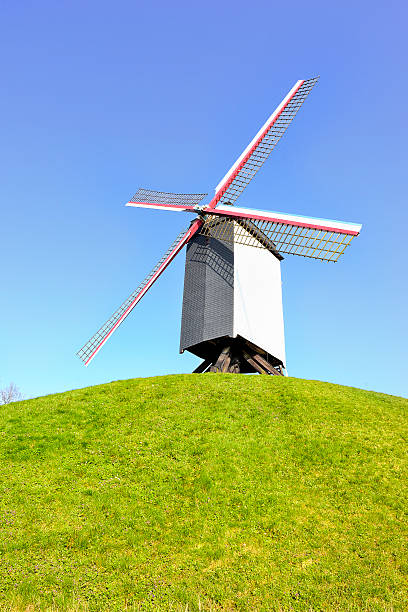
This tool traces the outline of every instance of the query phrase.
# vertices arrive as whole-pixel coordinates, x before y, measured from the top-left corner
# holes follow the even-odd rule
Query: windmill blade
[[[77,354],[87,367],[89,364],[112,334],[119,326],[129,314],[167,267],[184,246],[200,228],[202,224],[202,220],[195,220],[187,230],[182,232],[176,239],[151,272],[138,287],[113,314],[106,322],[78,352]]]
[[[183,211],[190,211],[194,212],[194,206],[197,206],[208,194],[204,193],[198,194],[183,194],[160,192],[140,188],[129,202],[127,202],[126,206],[164,210]]]
[[[286,130],[317,81],[319,77],[307,80],[299,80],[277,108],[268,119],[231,168],[217,186],[215,196],[212,202],[219,204],[232,203],[238,198],[268,157]]]
[[[139,208],[145,208],[161,210],[168,210],[178,212],[195,212],[195,207],[191,205],[175,204],[167,204],[148,202],[138,201],[134,202],[130,201],[125,204],[125,206]]]
[[[352,235],[358,235],[363,225],[350,222],[339,221],[285,213],[272,211],[267,211],[240,207],[220,206],[211,211],[211,215],[217,215],[227,217],[236,217],[258,221],[281,223],[294,226],[331,231],[342,233],[348,233]],[[205,207],[202,212],[208,212]]]
[[[327,261],[336,262],[355,236],[359,235],[362,226],[358,224],[283,213],[262,211],[235,207],[224,207],[220,206],[207,215],[205,223],[200,230],[200,234],[223,240],[260,248],[270,248],[271,244],[280,253],[297,255]]]

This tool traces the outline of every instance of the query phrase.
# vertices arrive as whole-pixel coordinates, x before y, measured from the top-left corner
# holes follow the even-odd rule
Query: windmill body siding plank
[[[232,336],[233,330],[233,304],[234,290],[233,243],[229,243],[199,235],[193,238],[187,245],[182,315],[180,352],[201,342],[222,336]]]

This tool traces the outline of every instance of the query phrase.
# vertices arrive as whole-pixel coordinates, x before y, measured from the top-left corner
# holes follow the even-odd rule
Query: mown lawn
[[[326,383],[288,378],[206,374],[127,380],[0,407],[0,610],[300,610],[407,610],[407,414],[408,400]]]

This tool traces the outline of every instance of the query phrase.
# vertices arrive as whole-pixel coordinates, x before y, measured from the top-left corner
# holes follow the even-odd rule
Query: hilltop
[[[120,381],[0,407],[1,494],[0,499],[0,610],[360,610],[406,610],[407,568],[407,414],[408,400],[326,383],[289,378],[208,374],[182,375]]]

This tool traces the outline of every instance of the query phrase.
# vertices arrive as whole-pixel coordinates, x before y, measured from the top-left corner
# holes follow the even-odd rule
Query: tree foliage
[[[18,401],[22,399],[22,395],[20,391],[16,385],[12,381],[8,386],[0,390],[0,405],[3,405]]]

